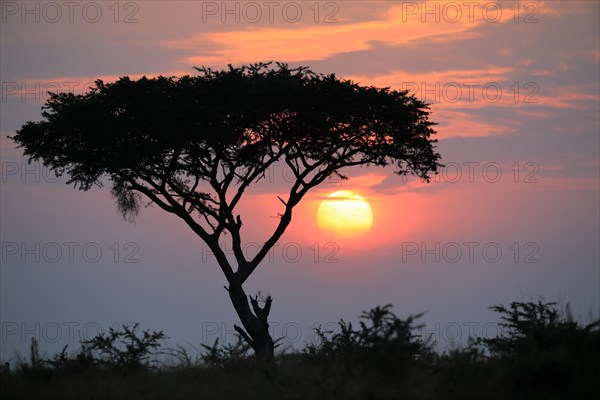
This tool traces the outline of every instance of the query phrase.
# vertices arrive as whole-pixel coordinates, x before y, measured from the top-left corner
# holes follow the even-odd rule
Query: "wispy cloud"
[[[191,54],[184,61],[194,64],[224,65],[228,63],[240,63],[272,59],[293,62],[308,60],[323,60],[336,54],[369,49],[374,43],[383,42],[397,45],[411,41],[429,39],[441,42],[447,42],[460,39],[472,29],[482,22],[479,18],[471,22],[468,17],[455,19],[442,18],[436,23],[423,23],[421,14],[426,7],[440,7],[440,2],[432,2],[422,3],[423,10],[410,8],[405,4],[392,4],[382,19],[364,22],[344,23],[326,26],[322,25],[306,25],[294,29],[282,28],[259,27],[253,31],[234,30],[223,32],[208,32],[185,38],[161,42],[165,47],[186,50]]]

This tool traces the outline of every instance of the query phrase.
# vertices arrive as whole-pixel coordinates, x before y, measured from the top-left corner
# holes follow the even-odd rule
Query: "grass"
[[[281,399],[513,399],[587,399],[598,393],[597,374],[600,369],[600,333],[598,321],[585,326],[575,323],[568,313],[560,312],[554,303],[514,302],[507,306],[498,305],[491,308],[501,315],[504,335],[493,338],[472,338],[465,348],[439,353],[434,350],[434,343],[416,334],[418,315],[402,321],[391,310],[391,306],[378,307],[362,314],[358,328],[340,320],[338,332],[316,331],[320,341],[298,352],[279,355],[271,365],[261,364],[254,360],[242,342],[221,346],[217,341],[211,346],[204,346],[203,354],[193,357],[182,348],[161,349],[158,341],[165,336],[160,332],[137,332],[137,325],[111,331],[81,344],[81,349],[76,354],[67,354],[66,349],[49,360],[38,356],[37,343],[32,341],[30,360],[21,360],[14,369],[2,372],[0,395],[2,399]],[[174,356],[178,363],[168,365],[155,361],[158,354]]]

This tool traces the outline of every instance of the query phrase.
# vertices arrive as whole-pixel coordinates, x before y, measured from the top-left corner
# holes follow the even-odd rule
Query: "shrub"
[[[200,357],[204,365],[209,367],[224,368],[228,368],[230,369],[237,366],[240,366],[250,359],[248,353],[251,347],[238,335],[236,344],[228,344],[220,346],[218,337],[216,338],[212,346],[202,344],[201,346],[205,349],[205,353]]]
[[[568,304],[564,311],[557,310],[555,302],[544,303],[540,301],[536,302],[513,302],[507,307],[503,305],[494,305],[489,308],[500,314],[501,321],[500,325],[504,331],[502,335],[492,338],[476,338],[473,344],[482,346],[492,355],[505,356],[528,353],[550,351],[555,350],[562,346],[579,343],[586,338],[598,337],[600,321],[593,322],[583,327],[572,319]]]
[[[423,339],[414,332],[422,326],[415,325],[415,321],[423,315],[421,314],[410,316],[404,320],[397,317],[391,310],[391,305],[378,306],[360,316],[360,328],[355,330],[351,324],[341,320],[338,324],[340,332],[323,331],[321,327],[315,329],[320,343],[308,345],[305,351],[311,358],[319,358],[342,359],[348,362],[365,363],[372,367],[390,372],[409,364],[430,359],[433,354],[433,344],[430,338]]]
[[[123,325],[121,330],[110,328],[108,334],[103,333],[89,340],[82,342],[82,348],[84,353],[90,353],[97,364],[111,368],[118,368],[128,370],[136,370],[145,369],[151,367],[150,356],[160,354],[157,350],[161,347],[160,340],[165,339],[165,334],[161,331],[157,332],[143,331],[140,337],[137,333],[138,323],[131,326]]]

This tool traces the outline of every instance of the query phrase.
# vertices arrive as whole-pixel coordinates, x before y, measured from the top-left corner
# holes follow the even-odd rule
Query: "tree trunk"
[[[267,321],[271,305],[272,300],[271,296],[267,296],[264,307],[260,307],[258,303],[258,295],[254,298],[248,297],[245,293],[241,285],[234,283],[230,283],[228,290],[230,298],[239,317],[244,328],[234,325],[235,330],[239,333],[255,352],[258,359],[265,362],[271,362],[274,357],[274,342],[269,332],[269,326]]]

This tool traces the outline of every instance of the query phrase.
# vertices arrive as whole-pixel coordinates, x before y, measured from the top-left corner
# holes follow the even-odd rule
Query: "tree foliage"
[[[429,180],[429,173],[437,170],[439,157],[432,145],[434,132],[427,105],[406,92],[365,86],[330,75],[318,74],[304,67],[291,68],[284,64],[260,63],[219,71],[199,67],[197,76],[142,78],[136,81],[124,76],[112,84],[99,81],[85,94],[51,93],[42,113],[43,121],[26,123],[13,138],[31,160],[40,160],[59,175],[67,174],[69,183],[82,190],[104,184],[107,176],[119,209],[127,219],[133,218],[140,209],[141,193],[164,209],[179,216],[211,246],[225,230],[231,233],[240,270],[239,279],[244,281],[284,231],[291,217],[291,211],[307,191],[333,175],[343,176],[341,170],[352,165],[393,165],[398,174],[413,174]],[[280,224],[261,251],[251,261],[244,258],[239,245],[241,220],[233,214],[242,195],[249,185],[265,177],[266,170],[278,161],[286,162],[296,179],[285,201]],[[231,279],[234,273],[225,265],[224,272]]]

